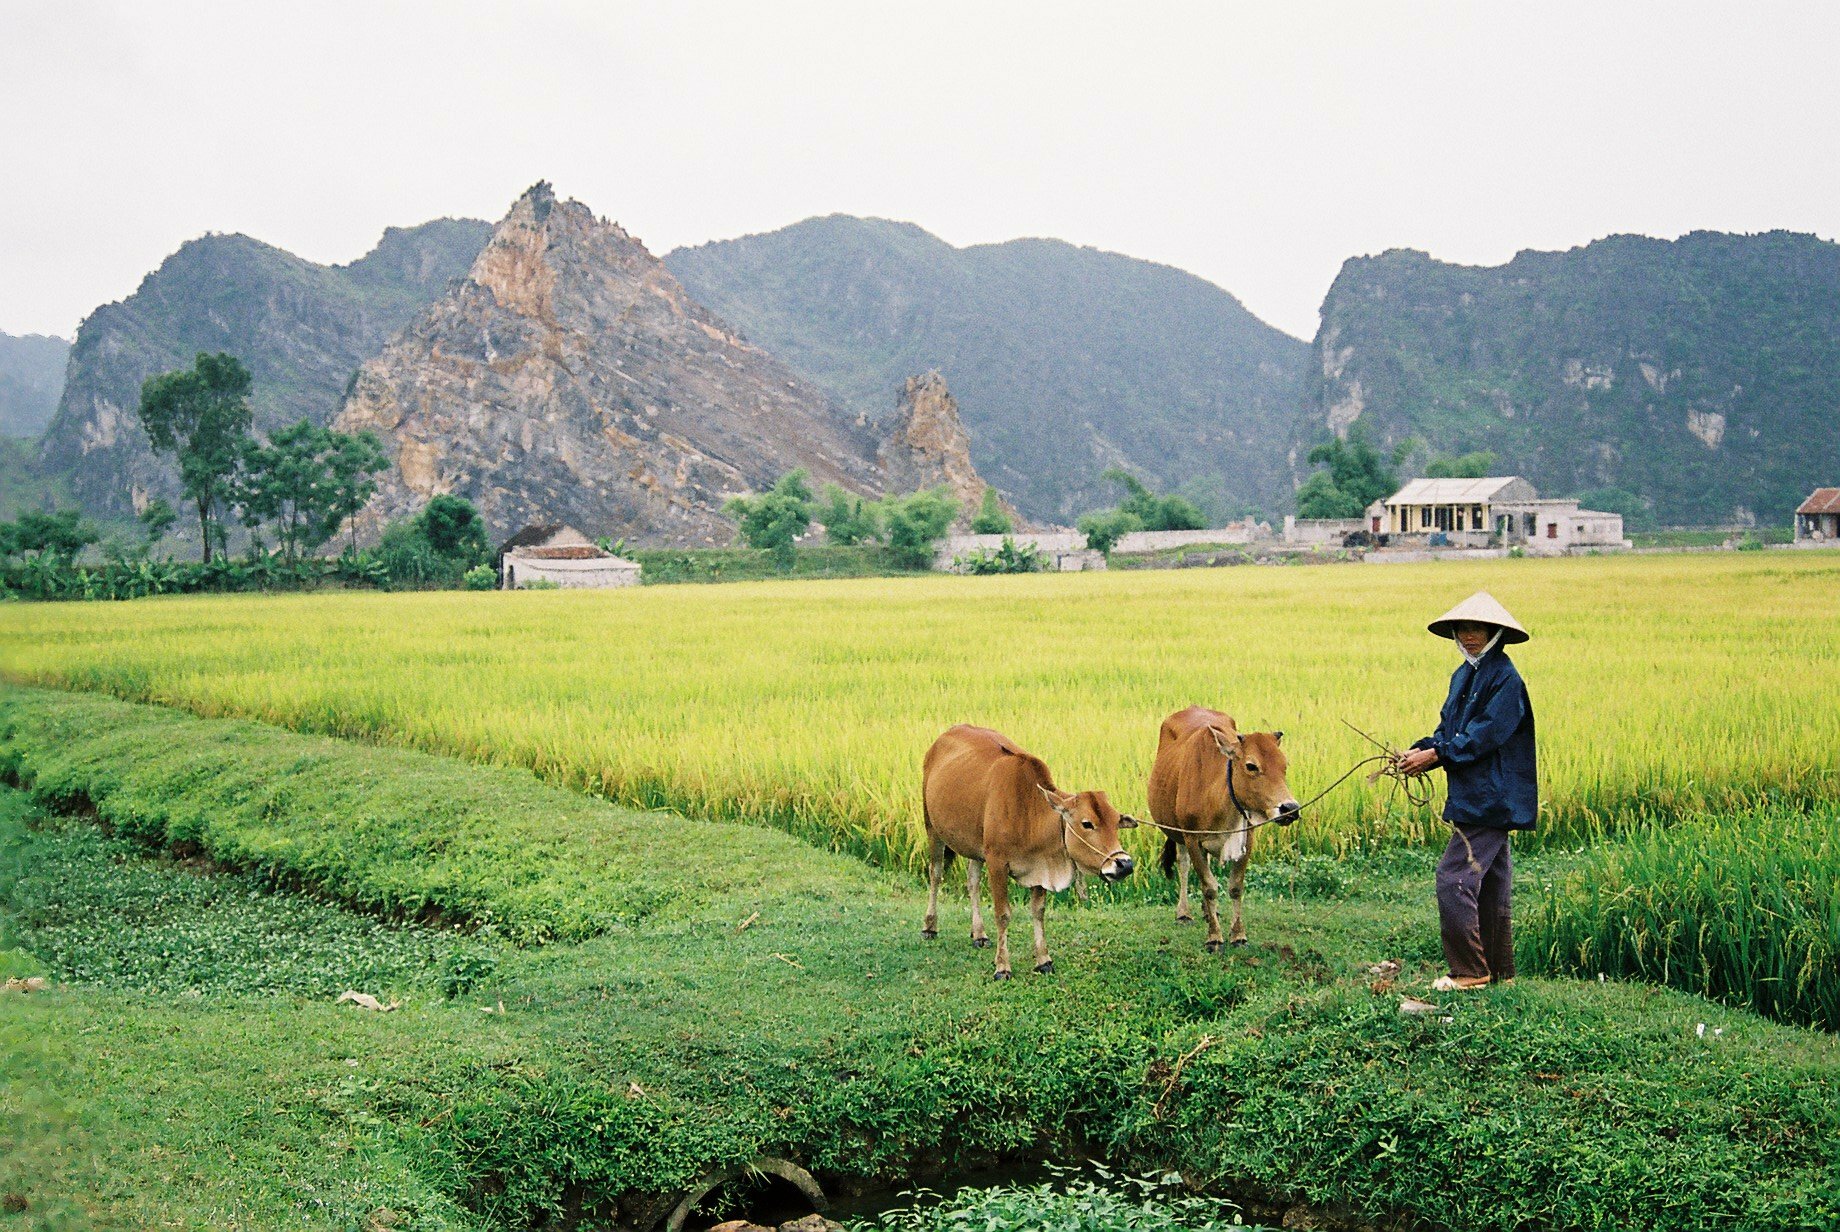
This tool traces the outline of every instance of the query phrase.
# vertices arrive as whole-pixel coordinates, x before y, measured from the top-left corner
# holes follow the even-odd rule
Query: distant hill
[[[171,460],[154,458],[136,416],[141,383],[147,376],[190,364],[198,351],[229,351],[247,363],[255,379],[256,427],[269,431],[305,417],[323,425],[333,417],[359,365],[382,349],[384,342],[471,265],[492,229],[483,221],[445,219],[410,228],[390,228],[373,251],[347,266],[321,266],[243,235],[211,235],[183,244],[126,299],[97,309],[79,329],[57,413],[45,432],[38,464],[45,474],[67,477],[71,495],[94,514],[119,516],[133,511],[134,495],[174,497],[176,469]]]
[[[1307,345],[1261,322],[1226,291],[1177,269],[1049,239],[955,248],[912,224],[834,215],[773,232],[673,251],[664,262],[692,294],[759,344],[869,417],[885,416],[909,376],[937,368],[958,398],[978,470],[1033,518],[1062,521],[1118,497],[1098,476],[1107,467],[1123,464],[1159,487],[1180,489],[1219,517],[1250,507],[1275,509],[1288,500],[1291,474],[1285,457],[1302,410]]]
[[[14,336],[0,333],[0,436],[34,437],[44,430],[55,411],[63,385],[67,359],[71,344],[65,339],[40,335]]]
[[[924,414],[908,413],[898,438],[878,432],[773,356],[743,340],[690,294],[640,241],[578,201],[558,201],[549,183],[536,184],[514,203],[462,280],[458,279],[361,368],[334,426],[343,431],[375,430],[394,460],[362,520],[362,534],[416,511],[438,492],[472,499],[497,538],[532,523],[567,522],[590,534],[628,538],[637,546],[727,545],[737,532],[723,505],[733,495],[766,489],[790,469],[805,468],[815,489],[830,482],[863,495],[880,495],[892,476],[925,483],[951,478],[983,490],[962,456],[962,436],[945,394]]]
[[[1810,235],[1781,232],[1753,235],[1696,232],[1676,241],[1617,235],[1567,252],[1524,252],[1499,268],[1458,267],[1406,249],[1347,261],[1326,298],[1311,371],[1312,431],[1322,435],[1360,421],[1383,443],[1419,436],[1437,453],[1495,450],[1500,472],[1527,475],[1545,495],[1586,493],[1610,502],[1632,492],[1662,524],[1749,520],[1782,524],[1812,486],[1840,482],[1840,247]]]

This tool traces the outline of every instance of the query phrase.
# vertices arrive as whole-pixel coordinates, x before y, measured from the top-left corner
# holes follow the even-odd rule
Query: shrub
[[[750,547],[769,552],[782,570],[790,569],[793,563],[796,539],[810,526],[812,495],[806,483],[806,472],[801,468],[789,472],[780,478],[768,492],[754,496],[733,497],[724,505],[724,512],[737,520],[742,541]]]
[[[1082,515],[1076,526],[1085,536],[1088,548],[1109,555],[1121,538],[1128,533],[1143,529],[1141,521],[1134,515],[1121,510],[1108,510]]]
[[[1012,574],[1038,572],[1043,566],[1040,550],[1033,544],[1018,545],[1011,536],[1005,535],[999,548],[994,551],[980,549],[956,557],[953,562],[954,569],[974,575]]]
[[[874,542],[881,534],[881,520],[875,504],[845,491],[836,485],[828,485],[825,490],[825,504],[814,512],[814,517],[825,527],[827,543],[836,546],[846,546]]]
[[[464,588],[470,591],[487,591],[496,589],[499,583],[498,573],[491,566],[482,564],[466,571],[462,578]]]
[[[413,517],[388,526],[372,556],[382,568],[383,583],[393,589],[460,588],[469,570],[490,562],[491,549],[484,523],[470,502],[458,496],[439,495]]]
[[[905,495],[885,498],[881,505],[888,545],[898,562],[907,568],[926,568],[931,564],[934,543],[946,534],[958,512],[958,507],[942,486]]]
[[[1003,509],[995,489],[986,486],[978,513],[971,522],[971,532],[978,534],[1009,534],[1014,528],[1012,519]]]

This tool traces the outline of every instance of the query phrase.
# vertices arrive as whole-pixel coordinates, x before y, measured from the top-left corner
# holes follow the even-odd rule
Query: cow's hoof
[[[992,943],[988,937],[973,938],[972,943],[975,948],[989,948]]]
[[[1230,944],[1235,947],[1244,947],[1247,943],[1247,939],[1243,937],[1230,940]]]
[[[937,929],[927,928],[923,928],[921,935],[924,940],[930,941],[936,939],[937,935]]]
[[[1007,980],[1011,978],[1011,972],[1007,971],[996,971],[993,978],[997,980]]]
[[[1054,968],[1052,960],[1048,960],[1038,965],[1034,969],[1037,974],[1052,974]]]
[[[1206,950],[1210,953],[1219,953],[1222,949],[1222,942],[1218,940],[1210,940],[1205,943]]]
[[[1175,917],[1178,924],[1193,924],[1193,919],[1192,915],[1179,914]]]

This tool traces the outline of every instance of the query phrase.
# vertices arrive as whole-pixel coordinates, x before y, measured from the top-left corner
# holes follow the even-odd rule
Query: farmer
[[[1530,634],[1488,592],[1477,592],[1428,626],[1430,633],[1455,640],[1465,660],[1455,671],[1435,734],[1417,741],[1400,760],[1399,769],[1415,777],[1441,766],[1447,775],[1448,796],[1443,815],[1454,831],[1435,874],[1442,940],[1449,973],[1433,984],[1436,991],[1468,990],[1515,978],[1510,922],[1511,866],[1509,835],[1514,830],[1534,827],[1537,803],[1534,713],[1525,685],[1503,647],[1527,641]]]

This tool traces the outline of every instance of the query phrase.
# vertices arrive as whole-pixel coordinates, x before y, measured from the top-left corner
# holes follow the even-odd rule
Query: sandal
[[[1446,975],[1440,977],[1431,984],[1431,989],[1436,992],[1468,991],[1487,987],[1491,982],[1490,977],[1455,977]]]

